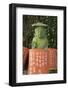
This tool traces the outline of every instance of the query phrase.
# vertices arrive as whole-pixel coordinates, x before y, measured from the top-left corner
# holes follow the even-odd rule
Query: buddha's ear
[[[38,34],[34,33],[34,37],[37,37],[37,35]]]

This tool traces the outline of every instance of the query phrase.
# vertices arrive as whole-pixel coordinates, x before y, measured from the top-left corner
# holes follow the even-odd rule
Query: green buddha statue
[[[48,47],[48,42],[46,30],[47,25],[40,22],[39,22],[35,24],[32,24],[33,27],[35,27],[35,31],[34,36],[32,42],[32,48],[40,48],[44,49],[42,48],[47,49]]]

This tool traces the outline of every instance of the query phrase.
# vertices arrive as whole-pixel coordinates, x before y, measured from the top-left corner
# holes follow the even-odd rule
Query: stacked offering
[[[29,52],[29,62],[28,66],[29,64],[28,70],[28,74],[35,74],[48,73],[48,61],[47,63],[48,59],[47,61],[48,57],[47,59],[47,52],[48,54],[47,50],[39,49],[30,49]]]
[[[50,48],[46,50],[44,49],[30,49],[29,52],[29,57],[28,70],[28,74],[38,74],[51,73],[56,73],[57,71],[57,53],[56,49],[52,48]]]

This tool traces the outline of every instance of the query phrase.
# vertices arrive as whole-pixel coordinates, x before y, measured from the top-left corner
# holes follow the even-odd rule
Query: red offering
[[[27,59],[29,55],[29,49],[25,47],[23,49],[23,63],[25,64],[27,61]]]
[[[48,73],[48,63],[47,60],[48,62],[47,57],[48,54],[47,50],[43,49],[30,49],[29,52],[29,59],[28,70],[28,74],[41,74]]]
[[[48,51],[48,64],[49,70],[57,70],[57,49],[53,48],[49,48]]]

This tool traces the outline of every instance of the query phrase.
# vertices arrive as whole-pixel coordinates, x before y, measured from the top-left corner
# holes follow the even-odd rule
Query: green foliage
[[[46,29],[48,41],[48,47],[51,48],[57,48],[57,16],[39,16],[27,15],[23,15],[23,46],[26,47],[31,48],[32,46],[32,42],[34,35],[35,30],[34,32],[35,27],[32,27],[32,24],[39,22],[41,22],[48,25]]]

